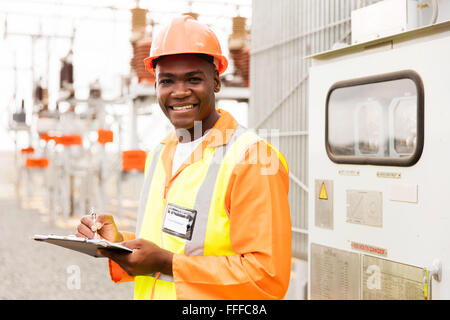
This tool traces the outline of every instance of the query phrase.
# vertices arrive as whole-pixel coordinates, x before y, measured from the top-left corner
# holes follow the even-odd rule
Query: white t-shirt
[[[202,141],[203,141],[206,135],[205,133],[202,137],[197,139],[190,142],[182,143],[178,143],[174,154],[173,160],[172,171],[172,175],[176,174],[175,173],[182,164],[191,154]]]

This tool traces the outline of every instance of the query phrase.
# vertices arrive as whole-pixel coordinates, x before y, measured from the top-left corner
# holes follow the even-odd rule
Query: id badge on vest
[[[169,234],[174,235],[187,240],[191,240],[196,217],[198,211],[189,209],[172,204],[168,203],[167,206],[162,230]]]

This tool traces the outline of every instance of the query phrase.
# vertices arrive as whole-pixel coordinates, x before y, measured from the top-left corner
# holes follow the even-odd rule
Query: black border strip
[[[340,164],[355,164],[372,165],[395,166],[400,166],[405,167],[412,166],[418,162],[422,154],[424,145],[424,89],[422,80],[418,73],[412,70],[404,70],[395,72],[371,76],[341,81],[332,85],[328,92],[326,100],[325,127],[325,144],[327,154],[331,161]],[[355,156],[338,156],[332,153],[330,147],[328,139],[328,125],[329,103],[331,94],[335,89],[367,84],[397,80],[401,79],[410,79],[415,83],[417,90],[417,144],[415,152],[410,157],[392,158],[386,157],[382,158]]]

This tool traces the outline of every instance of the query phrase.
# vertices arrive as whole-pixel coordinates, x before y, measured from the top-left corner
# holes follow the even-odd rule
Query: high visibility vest
[[[194,255],[211,255],[220,256],[237,254],[232,249],[230,237],[230,221],[224,205],[228,183],[235,165],[241,160],[250,146],[261,139],[253,132],[239,125],[226,145],[213,148],[206,147],[200,160],[193,163],[183,169],[173,182],[164,199],[164,193],[166,177],[161,157],[165,147],[162,143],[150,153],[147,162],[146,176],[142,190],[136,230],[137,237],[151,241],[163,248],[177,254]],[[134,299],[151,299],[153,294],[153,299],[177,299],[173,277],[162,274],[142,276],[135,276]],[[190,240],[163,231],[163,224],[167,211],[168,206],[175,206],[196,212],[195,219]],[[280,157],[283,156],[276,150]]]

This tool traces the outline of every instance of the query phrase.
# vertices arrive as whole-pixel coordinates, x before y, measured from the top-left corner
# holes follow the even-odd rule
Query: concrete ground
[[[0,284],[0,299],[23,299],[27,300],[58,299],[133,299],[134,282],[116,284],[110,281],[106,258],[96,258],[50,244],[35,241],[30,238],[36,234],[46,234],[67,235],[75,233],[78,217],[64,224],[49,221],[48,216],[43,210],[33,209],[29,202],[20,204],[18,199],[14,195],[14,186],[11,175],[11,157],[6,158],[0,157],[0,222]],[[131,225],[127,229],[135,228]]]
[[[0,299],[133,299],[133,283],[115,284],[110,280],[107,265],[107,260],[103,258],[96,258],[53,245],[35,241],[30,238],[35,234],[52,234],[65,235],[75,233],[43,221],[39,212],[31,210],[24,210],[19,208],[15,200],[0,200],[1,213],[0,234],[3,240],[0,244]]]

